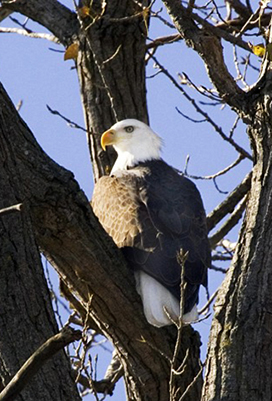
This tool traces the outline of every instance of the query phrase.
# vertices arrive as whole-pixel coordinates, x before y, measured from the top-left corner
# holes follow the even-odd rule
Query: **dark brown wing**
[[[185,278],[187,282],[187,287],[185,295],[185,312],[189,311],[198,300],[198,290],[200,284],[207,285],[207,268],[210,263],[210,252],[206,229],[205,213],[200,195],[194,184],[189,180],[181,176],[172,168],[162,161],[158,160],[141,164],[118,177],[103,177],[96,183],[92,202],[94,211],[104,228],[123,251],[131,267],[143,270],[163,284],[178,300],[180,296],[180,280],[181,268],[177,259],[177,255],[181,249],[189,252],[188,259],[185,266]]]

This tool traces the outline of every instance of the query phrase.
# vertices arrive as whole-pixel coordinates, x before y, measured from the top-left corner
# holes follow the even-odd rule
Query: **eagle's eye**
[[[128,133],[132,133],[134,131],[134,127],[132,126],[127,126],[126,128],[125,126],[125,131]]]

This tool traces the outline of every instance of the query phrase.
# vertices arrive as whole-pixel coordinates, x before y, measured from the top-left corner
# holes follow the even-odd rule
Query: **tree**
[[[94,1],[81,4],[73,12],[55,0],[2,0],[2,15],[16,11],[47,28],[61,44],[68,48],[72,45],[79,51],[76,62],[95,181],[110,170],[115,157],[113,152],[103,153],[100,146],[99,135],[117,120],[130,117],[148,122],[145,73],[146,55],[155,62],[159,70],[177,87],[196,109],[238,153],[237,163],[245,158],[254,161],[253,171],[207,219],[210,230],[238,205],[230,218],[210,240],[214,247],[240,218],[246,205],[246,211],[233,260],[217,296],[205,371],[205,381],[202,387],[202,366],[199,361],[200,335],[190,327],[177,328],[154,329],[145,320],[133,280],[121,253],[102,229],[94,215],[87,199],[70,173],[53,162],[42,150],[12,104],[2,86],[0,92],[1,183],[2,207],[23,203],[23,210],[2,210],[1,232],[1,299],[6,308],[1,315],[0,375],[4,387],[26,359],[42,343],[57,332],[49,304],[47,290],[37,252],[37,245],[60,275],[63,291],[84,322],[84,332],[90,327],[107,337],[115,346],[117,358],[121,362],[128,400],[167,400],[180,400],[271,400],[271,352],[270,339],[271,231],[270,226],[271,178],[270,41],[270,13],[268,3],[263,1],[254,13],[249,2],[228,1],[222,10],[214,1],[202,7],[193,1],[182,3],[176,0],[162,0],[177,33],[147,43],[149,17],[155,16],[150,2],[128,0],[105,2]],[[245,91],[238,85],[224,59],[222,41],[249,52],[252,47],[243,39],[251,29],[257,35],[263,35],[268,45],[263,60],[261,74],[255,85]],[[181,39],[197,53],[205,65],[213,90],[195,86],[187,76],[181,76],[179,83],[155,57],[157,47]],[[247,126],[253,155],[237,144],[232,136],[235,126],[228,137],[182,86],[191,86],[218,104],[228,105]],[[51,359],[59,368],[49,369],[53,377],[45,370],[29,382],[21,394],[24,399],[56,399],[79,398],[71,380],[59,387],[59,394],[43,393],[54,383],[63,383],[63,377],[70,377],[69,367],[63,353]],[[31,330],[27,350],[22,333],[29,333],[29,326]],[[235,65],[239,71],[243,67],[236,52]],[[39,289],[43,295],[30,298],[33,289]],[[241,60],[247,69],[252,66],[248,57]],[[20,299],[20,317],[15,301]],[[68,342],[79,336],[73,332]],[[45,303],[35,310],[40,299]],[[24,28],[24,34],[36,36]],[[100,383],[91,383],[99,391]],[[175,373],[179,368],[183,374]]]

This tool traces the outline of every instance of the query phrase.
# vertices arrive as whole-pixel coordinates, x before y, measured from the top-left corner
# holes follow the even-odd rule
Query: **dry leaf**
[[[64,59],[65,61],[71,59],[77,59],[79,46],[77,43],[73,43],[67,48],[64,55]]]
[[[84,7],[78,8],[78,12],[79,16],[83,19],[90,16],[90,8],[86,6],[82,6]]]

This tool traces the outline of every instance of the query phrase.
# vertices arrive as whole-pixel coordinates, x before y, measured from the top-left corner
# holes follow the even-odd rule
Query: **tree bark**
[[[271,91],[272,75],[270,70],[266,75],[266,82],[264,88],[252,98],[247,110],[250,123],[248,131],[254,152],[255,162],[252,178],[252,186],[249,196],[246,214],[241,231],[236,254],[231,267],[221,288],[215,306],[215,314],[211,330],[207,364],[207,370],[203,394],[203,401],[214,400],[234,401],[238,400],[259,401],[266,401],[272,399],[272,383],[271,378],[272,362],[272,294],[271,290],[272,282],[272,247],[272,228],[271,224],[272,214],[272,160],[271,156],[272,134],[272,126]]]
[[[11,168],[4,160],[11,160],[16,166],[17,178],[22,184],[22,191],[15,203],[22,201],[28,205],[35,230],[37,241],[68,287],[77,294],[80,301],[101,330],[114,344],[124,367],[127,391],[129,400],[164,400],[168,398],[168,386],[170,370],[170,360],[173,354],[177,330],[173,327],[166,329],[157,329],[149,325],[144,318],[140,299],[135,289],[133,275],[126,266],[121,253],[116,247],[110,237],[104,232],[93,213],[87,200],[70,173],[57,165],[40,149],[29,130],[19,116],[1,86],[0,100],[1,114],[0,126],[1,138],[5,146],[1,156],[3,168]],[[184,374],[177,377],[177,384],[182,394],[199,372],[199,335],[189,327],[184,327],[180,359],[181,362],[189,348],[186,368]],[[188,400],[199,399],[202,380],[200,376],[188,394]]]
[[[0,391],[5,387],[26,360],[41,344],[58,331],[42,266],[33,233],[29,210],[24,202],[25,206],[22,211],[14,211],[0,217],[0,331],[1,335],[0,348]],[[71,376],[70,364],[63,350],[42,367],[41,371],[31,379],[26,387],[20,394],[20,399],[28,401],[45,401],[52,400],[66,401],[70,396],[74,400],[80,400],[75,384]],[[1,193],[0,208],[13,205],[25,199],[22,191],[21,176],[16,165],[16,157],[6,145],[5,139],[8,134],[7,126],[11,127],[13,122],[8,119],[3,122],[6,116],[5,112],[7,106],[1,101],[0,110],[0,129],[1,133],[0,140],[0,189]]]
[[[102,229],[92,212],[87,200],[70,173],[58,166],[41,151],[30,132],[11,106],[6,94],[1,89],[0,102],[6,111],[0,122],[5,131],[5,143],[10,152],[15,155],[22,189],[20,200],[28,205],[38,244],[56,269],[71,292],[76,293],[83,307],[106,337],[113,342],[124,367],[126,388],[129,400],[165,400],[169,398],[170,362],[176,341],[176,329],[172,327],[167,329],[156,329],[147,324],[142,311],[141,301],[135,290],[133,276],[127,267],[121,253]],[[3,0],[3,4],[13,10],[18,11],[45,26],[59,38],[60,42],[66,45],[76,41],[79,45],[79,55],[77,65],[95,179],[109,171],[115,159],[114,152],[103,153],[100,146],[100,134],[118,119],[135,118],[148,122],[145,80],[146,22],[143,17],[141,3],[125,0],[107,2],[105,11],[101,7],[100,2],[92,2],[96,18],[77,19],[75,14],[54,0],[44,1]],[[179,361],[181,362],[189,349],[185,372],[175,378],[181,395],[199,373],[199,336],[189,327],[184,327]],[[202,379],[200,374],[186,395],[186,401],[200,399]],[[216,39],[216,52],[212,62],[218,69],[218,62],[223,63],[220,44]],[[230,76],[225,85],[229,90],[230,100],[237,86]],[[221,74],[217,74],[222,84]],[[149,2],[142,2],[146,7]]]
[[[77,65],[86,125],[89,136],[90,153],[92,160],[94,177],[96,181],[101,175],[108,174],[115,160],[115,153],[112,149],[105,152],[101,150],[100,139],[101,133],[116,122],[128,118],[136,118],[147,123],[148,119],[146,100],[145,73],[145,61],[147,28],[142,15],[142,8],[134,2],[123,0],[121,4],[115,1],[108,3],[106,13],[95,23],[90,26],[90,19],[81,21],[81,28],[79,32],[80,53],[77,61]]]

